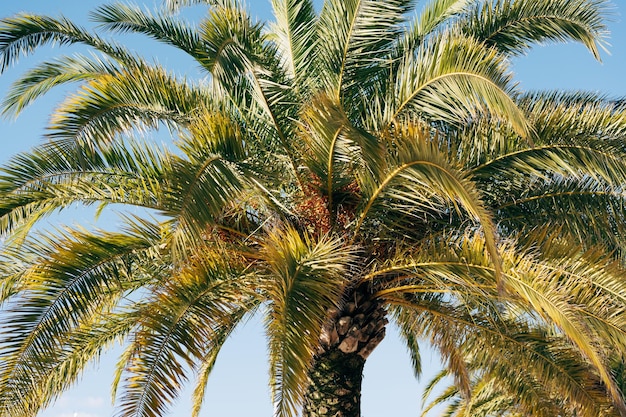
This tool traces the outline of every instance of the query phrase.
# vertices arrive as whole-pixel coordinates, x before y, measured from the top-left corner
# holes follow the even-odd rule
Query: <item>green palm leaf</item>
[[[152,15],[149,11],[133,6],[118,3],[99,7],[92,14],[92,19],[110,31],[122,33],[142,33],[164,43],[169,44],[197,58],[203,49],[198,35],[188,23],[175,20],[170,15]]]
[[[429,35],[447,26],[447,22],[452,21],[466,10],[472,2],[469,0],[430,0],[415,17],[408,28],[398,41],[394,52],[392,56],[397,60],[410,54],[420,47]]]
[[[236,269],[223,262],[204,258],[195,265],[191,265],[169,279],[169,283],[151,295],[142,313],[141,326],[135,335],[129,349],[130,354],[125,365],[124,392],[121,396],[119,410],[121,416],[160,416],[176,397],[183,381],[187,379],[184,366],[195,367],[195,362],[205,357],[207,351],[219,350],[224,340],[222,332],[232,330],[241,318],[241,313],[256,305],[254,289],[243,275],[239,274]]]
[[[450,369],[457,375],[458,387],[468,389],[467,370],[461,363],[481,360],[474,365],[481,372],[492,369],[509,374],[500,378],[511,383],[510,391],[520,393],[511,386],[527,377],[518,372],[530,374],[529,382],[536,378],[545,388],[549,383],[557,391],[568,390],[570,398],[585,410],[595,410],[599,403],[610,404],[610,398],[619,407],[619,396],[615,398],[615,392],[598,390],[598,381],[607,377],[605,361],[587,363],[589,356],[588,349],[599,350],[604,358],[603,347],[593,346],[595,340],[612,340],[618,347],[623,345],[623,318],[618,307],[603,309],[614,302],[609,299],[621,292],[614,285],[622,286],[617,264],[596,269],[599,259],[582,255],[571,250],[572,259],[564,263],[563,251],[558,258],[559,265],[553,265],[534,258],[532,254],[520,254],[512,247],[500,249],[508,295],[499,299],[506,304],[490,307],[489,300],[496,300],[483,294],[496,291],[482,239],[473,239],[466,235],[461,239],[458,247],[450,252],[449,240],[444,240],[422,255],[411,262],[398,258],[398,263],[381,267],[370,279],[380,280],[385,276],[398,278],[388,282],[387,287],[378,294],[401,307],[397,313],[405,332],[430,335],[449,362]],[[553,314],[547,322],[555,324],[566,338],[554,348],[544,335],[534,334],[529,325],[535,324],[536,318]],[[503,353],[502,368],[491,368],[498,364],[498,352],[508,352],[513,348],[522,355],[532,352],[534,365],[521,368],[513,366],[507,358],[508,353]],[[541,404],[530,396],[527,401],[516,397],[517,403],[532,408]],[[485,342],[493,346],[497,339],[504,345],[493,352],[484,350]],[[431,294],[446,293],[445,303]],[[595,335],[605,330],[613,334],[608,337]],[[598,373],[587,376],[590,364]],[[581,305],[589,305],[590,311],[579,311]],[[516,337],[513,326],[523,326]],[[588,303],[587,297],[597,297],[597,302]],[[595,318],[586,325],[588,314]],[[609,387],[614,383],[610,378],[605,384]],[[575,290],[571,292],[560,292],[563,288]],[[527,312],[519,316],[520,307]],[[557,347],[561,343],[566,343],[566,347]],[[512,308],[507,314],[507,304]],[[545,249],[549,253],[557,249]]]
[[[173,125],[187,124],[194,112],[207,104],[206,95],[199,92],[197,87],[190,86],[175,79],[160,68],[143,66],[128,69],[114,76],[106,75],[93,80],[83,86],[78,94],[71,96],[61,105],[51,123],[50,137],[57,139],[71,139],[97,142],[104,141],[111,141],[117,134],[135,129],[155,129],[162,123]]]
[[[539,228],[548,223],[556,230],[560,230],[563,236],[571,236],[576,240],[592,243],[602,243],[608,247],[619,250],[620,257],[623,253],[622,238],[626,230],[622,213],[625,196],[621,190],[592,180],[587,178],[579,181],[573,180],[561,180],[557,179],[543,184],[528,184],[529,188],[516,198],[511,198],[495,205],[497,212],[497,217],[504,228],[513,229],[520,227],[531,229],[535,227]],[[574,218],[569,214],[575,207],[579,215]]]
[[[388,123],[416,115],[435,121],[442,121],[462,126],[468,124],[482,112],[488,112],[511,124],[521,136],[530,139],[530,130],[526,118],[511,98],[515,93],[505,61],[495,50],[485,49],[480,43],[457,35],[451,32],[445,32],[430,40],[413,55],[406,57],[398,71],[398,77],[393,88],[394,99],[391,108],[387,111]]]
[[[626,129],[626,119],[624,115],[624,104],[596,93],[576,92],[536,92],[521,97],[520,106],[531,115],[533,126],[537,134],[537,140],[555,141],[559,143],[581,144],[590,144],[617,151],[623,152],[624,150],[621,140]]]
[[[397,0],[381,2],[370,0],[350,0],[341,2],[328,1],[324,3],[319,22],[319,58],[324,69],[322,81],[327,91],[332,91],[337,98],[345,94],[351,96],[350,91],[356,89],[368,89],[356,84],[376,80],[376,74],[383,70],[399,34],[401,25],[406,19],[405,15],[413,8],[413,0]]]
[[[15,64],[21,56],[31,55],[39,46],[50,43],[57,43],[61,45],[79,43],[93,47],[102,52],[121,62],[133,63],[134,59],[123,47],[110,42],[106,42],[98,37],[90,34],[84,29],[77,26],[66,18],[56,19],[50,17],[24,14],[0,20],[0,61],[0,73]]]
[[[253,100],[254,104],[252,110],[245,104],[241,104],[242,117],[248,118],[247,111],[261,111],[256,117],[261,119],[262,125],[256,125],[266,132],[255,132],[261,136],[270,136],[273,143],[279,145],[286,156],[297,178],[299,173],[292,136],[298,130],[294,121],[297,117],[298,110],[294,103],[298,101],[293,95],[290,83],[287,79],[274,46],[268,43],[261,32],[261,25],[252,23],[251,19],[240,8],[220,6],[211,11],[208,18],[201,24],[201,38],[207,54],[199,61],[212,75],[217,82],[226,92],[227,97],[239,107],[239,100]],[[237,94],[242,86],[245,92],[241,96]]]
[[[376,174],[378,178],[371,178],[363,184],[364,197],[355,226],[357,233],[368,218],[381,218],[376,215],[379,210],[388,209],[387,216],[382,218],[383,223],[387,217],[391,222],[401,212],[415,218],[430,216],[438,216],[445,213],[454,212],[463,215],[467,214],[482,227],[496,273],[499,280],[500,262],[496,244],[496,230],[490,213],[484,205],[480,191],[464,172],[447,161],[434,142],[427,136],[429,132],[417,127],[405,132],[398,132],[399,140],[396,145],[398,152],[387,166],[371,169],[380,169]],[[410,229],[405,235],[411,235]]]
[[[222,115],[206,115],[191,127],[192,134],[180,142],[180,148],[185,154],[186,158],[177,158],[164,175],[167,189],[163,213],[171,217],[174,228],[171,236],[174,252],[181,256],[188,248],[192,248],[202,241],[209,227],[216,224],[219,217],[230,207],[236,206],[243,195],[245,184],[237,163],[244,157],[244,140],[237,126]]]
[[[288,76],[294,80],[294,85],[298,87],[309,78],[309,71],[314,70],[311,58],[314,52],[315,45],[313,36],[317,19],[312,0],[273,0],[272,3],[276,20],[273,32],[286,67]]]
[[[51,213],[75,203],[90,204],[96,202],[104,204],[116,202],[157,209],[166,209],[157,197],[163,190],[162,172],[169,162],[167,157],[158,150],[129,144],[128,148],[120,146],[113,146],[102,152],[97,152],[88,147],[75,146],[73,143],[68,146],[58,142],[52,142],[29,154],[17,155],[11,163],[4,167],[0,179],[0,189],[4,198],[0,207],[0,233],[11,235],[18,241],[25,236],[38,220]]]
[[[336,205],[349,198],[347,188],[356,181],[357,173],[365,166],[376,166],[382,162],[383,148],[376,137],[363,130],[355,128],[349,121],[340,104],[325,95],[321,95],[314,98],[302,117],[307,126],[306,134],[303,138],[307,151],[304,161],[310,170],[322,183],[321,189],[323,194],[328,196],[328,208],[332,211],[336,210]]]
[[[3,103],[3,111],[4,115],[18,116],[24,108],[55,87],[67,83],[84,81],[100,77],[104,75],[114,75],[119,74],[119,69],[115,62],[109,59],[77,55],[72,57],[65,57],[44,63],[29,71],[13,84]]]
[[[411,37],[417,40],[421,40],[444,22],[456,16],[460,15],[467,10],[467,6],[472,2],[469,0],[431,0],[423,9],[417,19],[411,31]],[[414,41],[413,44],[420,43]],[[412,47],[407,50],[413,50]]]
[[[562,42],[570,40],[580,42],[588,48],[595,58],[599,59],[599,47],[604,47],[607,30],[605,23],[605,19],[609,9],[609,3],[603,0],[545,0],[529,2],[523,2],[507,0],[491,0],[478,5],[462,24],[464,31],[489,45],[497,48],[508,54],[520,55],[526,52],[532,44],[550,41]]]
[[[129,334],[131,330],[136,324],[136,315],[132,313],[122,313],[116,314],[107,310],[108,321],[103,322],[100,317],[93,317],[94,321],[83,324],[67,337],[67,347],[57,355],[55,362],[48,365],[38,373],[39,379],[34,382],[35,387],[30,387],[24,392],[20,392],[20,402],[5,408],[5,412],[16,417],[29,417],[35,415],[48,406],[53,404],[64,392],[78,382],[84,371],[91,364],[97,364],[102,353]]]
[[[5,326],[2,333],[2,341],[5,358],[0,369],[0,407],[8,412],[14,409],[18,410],[24,404],[20,399],[31,391],[49,402],[47,394],[40,392],[38,386],[47,374],[53,373],[55,365],[62,363],[64,350],[69,349],[73,334],[80,329],[83,323],[99,318],[117,304],[128,291],[145,284],[145,278],[133,265],[152,252],[155,245],[154,236],[115,234],[94,235],[69,230],[66,235],[45,237],[40,243],[30,241],[26,247],[32,248],[30,259],[24,259],[23,291],[11,300],[11,306],[7,312],[11,318],[11,325]]]

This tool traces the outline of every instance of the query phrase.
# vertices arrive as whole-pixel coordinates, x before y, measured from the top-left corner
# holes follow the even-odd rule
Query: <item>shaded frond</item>
[[[467,215],[482,228],[497,276],[500,268],[500,262],[496,247],[497,233],[491,214],[485,205],[480,190],[464,171],[450,163],[437,147],[437,143],[430,138],[430,132],[418,126],[414,126],[405,132],[397,131],[397,154],[383,166],[374,168],[377,178],[371,178],[363,183],[364,199],[360,209],[355,227],[357,233],[368,217],[384,224],[386,217],[392,222],[405,215],[413,219],[405,226],[407,230],[402,234],[408,236],[416,232],[411,230],[422,217],[427,222],[429,217],[449,216],[451,212],[463,216]],[[386,213],[385,217],[375,216],[382,211]],[[397,229],[397,225],[391,229]]]
[[[320,190],[329,198],[328,206],[330,210],[335,210],[335,204],[339,204],[349,185],[355,181],[356,174],[364,166],[375,166],[382,163],[383,149],[377,138],[365,131],[355,128],[349,121],[340,104],[329,97],[321,95],[313,98],[311,104],[305,109],[302,119],[306,126],[303,140],[306,146],[306,152],[304,160],[310,170],[321,182]]]
[[[626,232],[626,225],[624,215],[625,195],[623,190],[589,178],[566,180],[556,179],[543,183],[527,184],[527,189],[514,198],[508,197],[495,206],[500,224],[508,230],[530,229],[550,224],[553,228],[564,236],[570,236],[578,242],[585,242],[586,245],[601,244],[612,250],[617,250],[616,256],[624,256],[623,237]],[[571,212],[576,212],[577,216],[572,216]]]

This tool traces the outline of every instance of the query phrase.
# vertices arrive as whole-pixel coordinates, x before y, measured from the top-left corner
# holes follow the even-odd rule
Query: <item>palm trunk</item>
[[[365,363],[365,359],[355,353],[346,354],[336,349],[317,357],[314,369],[310,372],[310,384],[305,399],[303,410],[303,417],[323,417],[327,416],[338,417],[360,417],[360,405],[362,374]]]
[[[303,407],[303,417],[360,417],[360,402],[363,371],[366,359],[385,337],[386,313],[378,301],[369,300],[365,288],[359,288],[352,294],[342,310],[335,313],[324,328],[320,338],[320,349],[315,357],[313,367],[309,375],[310,380]]]

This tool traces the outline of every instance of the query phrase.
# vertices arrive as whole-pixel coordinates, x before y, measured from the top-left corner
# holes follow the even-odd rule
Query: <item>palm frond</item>
[[[616,407],[622,412],[624,407],[622,398],[605,360],[605,352],[595,343],[598,338],[595,332],[603,327],[591,327],[586,319],[585,314],[580,314],[578,301],[584,301],[577,298],[587,292],[578,290],[580,286],[584,286],[595,277],[587,270],[580,276],[576,274],[568,277],[568,269],[579,267],[579,258],[573,265],[564,262],[561,258],[562,264],[555,267],[531,266],[523,277],[515,277],[506,281],[510,291],[518,296],[543,318],[552,323],[574,344],[596,370],[600,379],[605,386]],[[606,312],[603,313],[592,307],[591,315],[605,316]],[[606,328],[611,320],[607,320],[602,326]],[[517,265],[522,265],[528,260],[520,260]],[[594,320],[593,325],[600,325],[600,320]],[[612,275],[612,269],[607,269],[607,275]],[[596,264],[591,266],[591,270],[595,272]],[[620,339],[624,337],[622,329],[621,334]]]
[[[24,272],[22,262],[18,262],[3,251],[0,254],[0,307],[4,307],[4,304],[10,299],[17,295],[23,288],[23,278]]]
[[[401,335],[406,345],[408,352],[410,356],[414,375],[416,379],[419,379],[422,374],[422,360],[419,342],[419,338],[408,328],[405,326],[406,322],[401,320],[396,321],[400,327],[400,331]]]
[[[469,397],[471,393],[471,377],[462,344],[458,342],[464,339],[464,323],[449,319],[448,316],[455,317],[462,314],[466,307],[444,302],[435,298],[429,300],[425,298],[416,303],[415,309],[419,312],[437,309],[436,313],[430,314],[426,313],[418,314],[408,306],[408,312],[404,306],[394,307],[394,315],[404,328],[415,337],[425,338],[438,351],[442,361],[450,372],[454,380],[455,385],[464,397]]]
[[[471,298],[459,302],[459,307],[447,306],[438,302],[428,302],[416,296],[409,300],[406,295],[404,300],[397,299],[399,318],[417,335],[428,335],[447,361],[450,377],[454,377],[455,385],[454,390],[446,390],[438,400],[449,400],[455,396],[464,404],[466,415],[483,415],[480,410],[493,399],[484,397],[483,393],[475,391],[477,377],[497,381],[497,393],[502,394],[508,399],[503,411],[510,412],[518,408],[531,415],[548,416],[563,413],[566,408],[576,409],[580,415],[596,415],[602,408],[607,409],[611,407],[611,400],[602,386],[596,373],[579,351],[562,338],[551,336],[534,323],[532,329],[522,320],[505,312],[504,305],[498,315],[491,315],[478,305],[462,305]],[[552,395],[557,392],[566,394],[569,401],[565,405]],[[469,382],[469,386],[463,385],[463,381]]]
[[[332,91],[338,99],[344,95],[352,96],[354,90],[368,91],[366,84],[377,79],[376,74],[384,70],[395,43],[401,32],[400,28],[408,12],[414,8],[414,0],[394,0],[382,2],[371,0],[349,0],[338,2],[325,2],[320,15],[319,26],[319,57],[324,68],[322,78],[326,91]]]
[[[88,365],[97,364],[102,353],[128,335],[136,324],[136,316],[132,313],[114,313],[110,311],[106,311],[107,320],[102,322],[101,317],[94,317],[94,321],[81,324],[77,329],[67,336],[67,342],[65,348],[59,352],[54,362],[47,364],[45,368],[37,371],[38,379],[34,381],[34,387],[30,387],[26,392],[20,392],[20,401],[4,408],[1,414],[17,417],[30,417],[37,414],[55,401],[66,391],[78,383]]]
[[[579,91],[567,92],[537,92],[526,94],[520,98],[520,107],[526,111],[536,132],[537,144],[557,143],[587,145],[594,144],[608,150],[616,152],[624,152],[622,138],[626,130],[626,117],[624,111],[624,104],[599,94]]]
[[[315,242],[306,237],[302,238],[294,228],[277,229],[268,236],[262,246],[260,255],[265,265],[267,277],[264,289],[269,301],[266,323],[266,329],[269,341],[270,368],[272,395],[277,416],[288,416],[293,414],[300,403],[308,383],[308,373],[322,327],[326,320],[329,308],[337,308],[340,302],[343,288],[347,282],[347,273],[353,266],[355,250],[340,240],[324,237]]]
[[[478,184],[485,184],[485,175],[489,175],[491,184],[501,184],[501,189],[490,193],[493,205],[498,214],[509,226],[526,218],[531,225],[543,215],[545,221],[546,215],[557,224],[567,225],[567,229],[577,235],[593,239],[604,237],[606,243],[619,241],[619,237],[623,230],[623,197],[622,186],[625,172],[622,165],[622,158],[617,153],[608,153],[601,149],[581,146],[554,146],[538,147],[508,154],[476,168],[473,177]],[[506,164],[506,168],[496,171],[491,168],[502,167]],[[590,223],[586,225],[582,223],[587,216]],[[599,206],[601,202],[607,203],[605,207]],[[601,231],[602,225],[609,226]],[[527,210],[537,210],[534,214]],[[595,218],[599,214],[603,217]]]
[[[111,42],[107,42],[81,28],[65,18],[56,19],[46,16],[26,14],[20,14],[13,17],[0,20],[0,73],[17,63],[19,57],[30,55],[39,47],[46,44],[59,44],[63,45],[79,43],[88,45],[122,62],[132,63],[136,60],[124,47]]]
[[[293,139],[297,131],[298,101],[294,94],[293,87],[284,72],[278,52],[262,33],[260,24],[254,24],[246,13],[235,7],[216,7],[200,27],[202,41],[206,49],[206,55],[200,62],[212,75],[229,100],[234,101],[242,113],[242,118],[249,118],[250,111],[263,122],[255,125],[263,131],[258,133],[260,137],[270,137],[273,144],[278,144],[291,166],[294,176],[299,180],[298,160]],[[240,99],[249,101],[241,104]],[[260,109],[260,114],[255,113]]]
[[[15,254],[24,266],[23,290],[10,300],[10,305],[5,312],[10,319],[11,324],[4,327],[1,337],[3,362],[0,368],[0,408],[9,409],[24,406],[23,397],[31,392],[45,399],[47,395],[39,392],[39,386],[48,374],[54,374],[53,368],[64,361],[65,352],[72,349],[73,335],[80,331],[84,323],[95,320],[100,321],[104,314],[116,305],[128,291],[145,284],[146,277],[135,267],[150,258],[151,263],[156,266],[154,256],[155,236],[130,235],[121,233],[97,234],[68,230],[63,236],[44,236],[38,241],[29,241]],[[59,394],[59,389],[49,395]],[[75,368],[74,375],[80,370]]]
[[[603,183],[610,186],[619,187],[623,182],[626,170],[621,162],[621,155],[596,147],[580,145],[562,145],[557,143],[553,145],[538,146],[508,153],[493,159],[473,169],[473,177],[478,181],[482,181],[487,176],[507,177],[515,185],[515,178],[524,182],[526,187],[530,182],[538,180],[549,181],[560,177],[583,180],[587,177],[598,183]],[[529,177],[524,181],[523,176]]]
[[[460,395],[458,388],[454,385],[450,385],[445,389],[441,392],[427,404],[426,403],[427,397],[423,397],[424,405],[422,412],[419,417],[425,417],[436,407],[443,404],[448,403],[448,407],[454,407],[455,403],[451,403],[454,398]],[[445,372],[442,372],[436,376],[438,377],[432,380],[428,383],[429,387],[433,387],[434,389],[434,384],[438,383],[440,379],[436,379],[441,375],[443,377],[447,375]],[[450,416],[454,415],[449,411],[441,416]],[[462,416],[455,415],[455,417],[460,417]],[[424,392],[428,392],[432,390],[427,390]],[[457,400],[457,404],[461,402]]]
[[[183,269],[150,296],[142,313],[141,326],[133,337],[126,360],[122,391],[120,398],[119,413],[123,416],[161,416],[177,396],[183,383],[187,380],[188,369],[195,369],[197,361],[206,359],[207,352],[218,351],[225,339],[224,332],[230,332],[242,318],[242,313],[255,308],[257,296],[251,281],[233,265],[229,265],[227,259],[220,260],[216,257],[225,255],[216,253],[212,255],[205,252],[202,258],[198,257],[194,263]]]
[[[175,160],[166,174],[168,194],[164,202],[164,213],[171,217],[174,229],[171,236],[174,253],[179,257],[189,249],[204,241],[203,237],[220,216],[229,207],[236,207],[242,197],[246,184],[237,164],[244,153],[245,142],[237,126],[222,115],[205,115],[201,122],[196,122],[191,129],[192,134],[179,144],[186,157]]]
[[[623,256],[623,237],[626,232],[626,226],[623,213],[625,196],[621,189],[587,178],[579,180],[564,180],[558,179],[536,184],[527,184],[528,188],[516,197],[501,195],[505,199],[495,205],[496,217],[504,230],[518,230],[522,228],[530,229],[548,224],[565,236],[570,236],[578,242],[584,242],[589,245],[602,244],[614,251],[616,256]]]
[[[312,0],[272,0],[272,4],[276,21],[273,32],[286,68],[287,75],[294,80],[293,85],[300,89],[304,81],[310,78],[310,72],[314,70],[311,65],[315,59],[314,47],[316,47],[314,35],[317,18]]]
[[[410,30],[407,34],[404,42],[408,47],[404,51],[413,51],[425,37],[451,19],[462,14],[472,2],[469,0],[432,0],[426,4],[416,19]]]
[[[162,42],[173,46],[196,58],[202,53],[202,46],[197,31],[186,22],[174,19],[171,15],[163,14],[152,15],[149,11],[134,6],[118,3],[101,6],[91,13],[92,19],[106,29],[118,33],[142,33]]]
[[[159,209],[166,209],[159,196],[163,190],[163,172],[170,163],[169,156],[157,149],[130,143],[125,146],[112,146],[102,152],[95,151],[89,146],[66,145],[62,143],[51,142],[30,153],[18,155],[2,169],[0,179],[0,192],[3,197],[0,207],[0,233],[19,242],[39,220],[52,213],[70,205],[78,203],[89,204],[96,202],[106,204],[115,202]]]
[[[383,223],[387,217],[393,218],[407,214],[417,222],[421,218],[435,215],[439,216],[454,212],[462,217],[467,215],[481,227],[488,244],[489,250],[496,273],[499,280],[500,261],[496,245],[496,230],[491,214],[484,203],[481,193],[477,187],[462,170],[450,163],[439,150],[435,141],[431,140],[429,131],[415,125],[404,132],[397,132],[397,154],[385,166],[371,168],[378,178],[371,178],[362,184],[364,197],[355,225],[355,230],[357,234],[364,222],[371,218]],[[389,210],[387,216],[375,216],[381,210]],[[405,235],[412,235],[410,228]],[[415,227],[414,223],[406,228]]]
[[[428,408],[447,402],[454,401],[451,405],[465,416],[522,415],[544,416],[563,415],[593,416],[603,412],[609,415],[617,415],[611,405],[610,399],[602,388],[597,376],[581,356],[562,339],[540,330],[524,331],[507,329],[508,337],[502,337],[497,330],[493,332],[493,336],[487,336],[479,326],[463,345],[466,350],[468,362],[473,374],[472,383],[472,396],[463,398],[455,387],[451,386],[445,389],[442,395],[432,401]],[[568,401],[563,401],[563,397],[553,394],[557,392],[567,392]],[[496,351],[490,352],[484,348],[486,343]]]
[[[207,104],[206,95],[201,93],[199,89],[177,80],[159,67],[142,66],[128,69],[115,75],[106,75],[97,78],[82,86],[78,93],[65,100],[58,109],[51,121],[49,136],[56,139],[72,139],[98,143],[112,141],[118,134],[136,129],[155,129],[162,123],[179,126],[188,123],[196,110]]]
[[[119,74],[119,67],[111,59],[88,56],[77,55],[70,57],[62,57],[39,65],[35,68],[27,72],[12,85],[2,104],[2,114],[17,117],[23,109],[55,87],[63,84],[88,80],[100,77],[104,75],[112,75]]]
[[[205,49],[205,56],[199,60],[204,68],[210,72],[216,80],[224,86],[228,92],[235,85],[238,78],[252,67],[250,62],[257,58],[262,49],[262,40],[261,25],[253,23],[248,15],[243,10],[227,7],[219,7],[210,11],[208,17],[200,25],[200,39]]]
[[[398,71],[398,77],[395,81],[393,100],[388,105],[393,106],[387,110],[388,123],[413,115],[433,121],[442,121],[458,126],[467,125],[481,114],[491,114],[512,125],[518,134],[528,139],[532,139],[529,123],[513,99],[515,92],[506,61],[495,50],[486,48],[481,43],[450,32],[445,32],[430,39],[413,55],[406,57]]]
[[[608,32],[605,21],[610,9],[610,3],[604,0],[543,0],[528,2],[521,2],[509,0],[491,0],[477,4],[475,8],[460,24],[465,32],[490,46],[512,55],[525,54],[534,43],[576,41],[586,46],[596,59],[600,59],[599,49],[606,44],[605,38]]]
[[[469,5],[472,2],[468,0],[430,0],[412,20],[396,43],[395,48],[391,56],[393,71],[398,71],[398,68],[406,57],[410,56],[424,44],[428,37],[434,32],[443,32],[446,28],[450,26],[449,22],[454,21],[454,18],[463,12]]]
[[[382,162],[383,148],[376,137],[362,130],[356,128],[351,124],[339,103],[327,96],[322,95],[314,97],[302,116],[305,133],[303,140],[306,151],[304,161],[313,174],[322,182],[320,188],[323,194],[328,195],[328,204],[329,210],[334,211],[336,203],[340,203],[349,185],[355,182],[356,174],[363,166],[376,166]]]
[[[625,339],[622,294],[626,291],[620,277],[623,270],[619,263],[609,258],[600,250],[585,252],[565,244],[555,245],[549,236],[544,237],[543,246],[533,245],[540,252],[522,252],[510,243],[500,248],[506,292],[497,298],[493,296],[497,291],[482,237],[465,235],[458,238],[458,246],[450,246],[450,241],[445,238],[422,254],[415,253],[416,258],[398,257],[397,264],[382,265],[366,278],[383,286],[377,295],[401,307],[399,320],[410,320],[400,327],[411,329],[417,335],[432,334],[434,344],[440,347],[444,358],[454,359],[454,355],[472,355],[473,360],[496,341],[485,342],[481,335],[498,338],[523,353],[534,352],[533,360],[543,364],[518,369],[513,363],[503,362],[501,371],[517,375],[521,372],[529,372],[543,384],[566,384],[554,390],[568,389],[569,395],[581,408],[593,410],[604,402],[620,409],[622,402],[606,360],[609,351],[622,349]],[[535,334],[535,326],[543,326],[559,340],[555,348],[542,337],[535,342],[525,338]],[[491,369],[494,355],[484,351],[478,370]],[[514,325],[533,326],[519,333],[520,341],[510,334]],[[455,375],[464,369],[452,363]],[[517,322],[499,323],[511,316]],[[536,345],[538,350],[527,350],[534,343],[546,343]],[[447,332],[452,332],[453,341],[446,339]],[[578,365],[563,365],[576,359]],[[568,371],[573,373],[571,377],[563,378]],[[512,377],[511,381],[519,380],[519,376]],[[488,316],[477,317],[489,311]],[[472,349],[467,343],[476,343]]]
[[[197,5],[205,4],[215,6],[223,6],[227,4],[232,4],[234,0],[164,0],[164,4],[166,8],[169,12],[178,12],[181,8],[190,6]]]

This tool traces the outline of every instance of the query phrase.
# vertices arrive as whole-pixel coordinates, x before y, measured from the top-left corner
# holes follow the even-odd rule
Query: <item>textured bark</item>
[[[317,358],[314,369],[310,372],[310,384],[305,399],[303,410],[303,417],[359,417],[362,375],[365,359],[356,353],[344,353],[338,349],[325,353]]]
[[[363,287],[352,291],[340,311],[331,312],[329,320],[322,330],[319,348],[314,360],[313,367],[309,375],[310,381],[303,408],[303,417],[360,417],[361,382],[364,365],[367,358],[383,339],[385,334],[385,327],[388,322],[385,310],[378,301],[370,299],[367,288]]]

